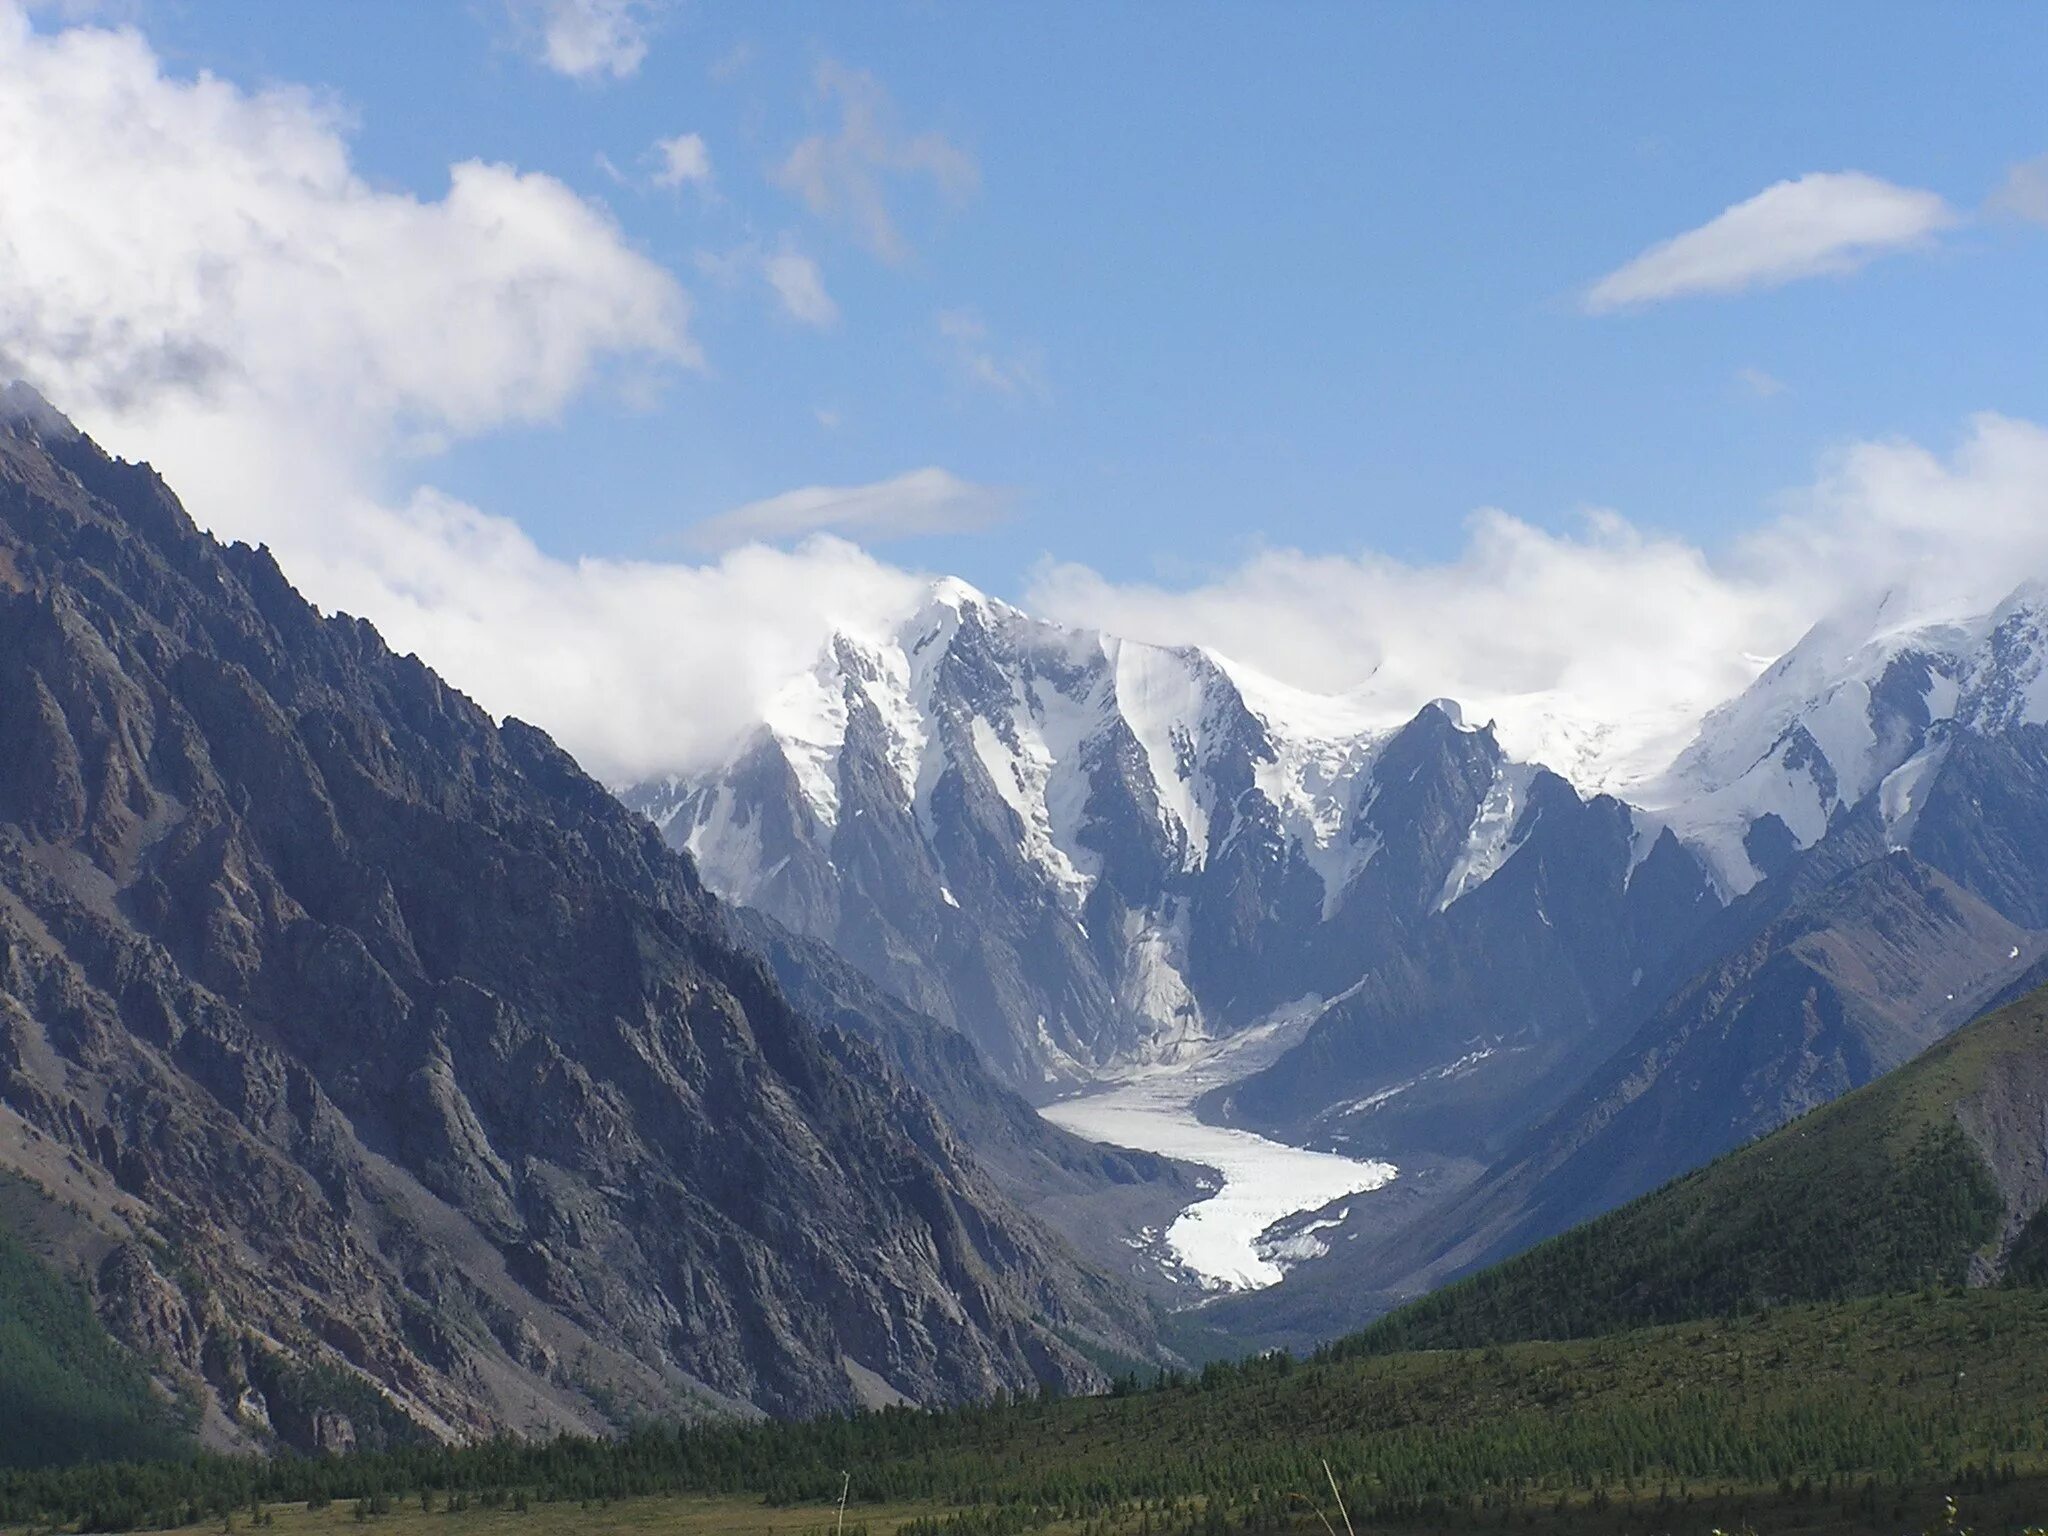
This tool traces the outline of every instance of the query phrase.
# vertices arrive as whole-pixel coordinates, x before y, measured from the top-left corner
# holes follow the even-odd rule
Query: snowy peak
[[[833,636],[810,667],[775,691],[755,732],[712,772],[627,791],[698,864],[710,888],[829,942],[919,1006],[976,1034],[1015,1081],[1043,1068],[1065,1082],[1103,1063],[1236,1027],[1307,990],[1296,970],[1326,948],[1327,992],[1356,981],[1365,943],[1387,922],[1421,921],[1483,885],[1516,855],[1521,809],[1537,770],[1507,762],[1489,725],[1473,727],[1448,699],[1394,722],[1368,697],[1307,694],[1200,648],[1162,646],[1046,623],[951,579],[935,583],[895,622]]]
[[[1729,893],[1745,891],[1764,874],[1751,843],[1788,833],[1794,848],[1812,847],[1839,817],[1875,794],[1892,845],[1907,846],[1917,812],[1956,732],[1990,735],[2048,722],[2048,589],[2030,582],[1987,614],[1917,614],[1895,593],[1823,620],[1734,700],[1712,712],[1669,770],[1639,791],[1642,802],[1703,850]]]

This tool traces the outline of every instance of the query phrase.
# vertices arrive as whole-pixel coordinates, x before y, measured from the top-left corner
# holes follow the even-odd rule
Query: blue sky
[[[696,0],[0,0],[0,372],[25,376],[117,452],[154,462],[213,532],[267,543],[318,604],[365,615],[496,712],[536,720],[612,781],[695,767],[728,748],[837,629],[888,629],[946,572],[1061,621],[1214,652],[1302,689],[1364,693],[1391,717],[1447,695],[1611,785],[1651,765],[1821,616],[1906,586],[1918,613],[1986,605],[2048,567],[2048,100],[2038,88],[2048,9],[1855,5],[709,5]]]
[[[697,519],[801,484],[865,484],[929,463],[1006,492],[1009,519],[990,531],[894,543],[889,553],[1013,594],[1040,556],[1082,560],[1111,576],[1180,580],[1266,544],[1443,558],[1482,504],[1555,528],[1594,504],[1708,544],[1757,519],[1838,440],[1899,435],[1940,444],[1978,409],[2047,417],[2048,231],[2014,220],[1970,224],[1926,251],[1884,256],[1853,276],[1587,316],[1578,296],[1627,258],[1788,176],[1854,168],[1976,210],[2013,165],[2048,150],[2048,11],[2013,4],[1944,15],[1924,6],[1213,6],[679,5],[648,10],[644,57],[629,76],[566,77],[537,57],[537,17],[492,3],[281,5],[266,2],[145,6],[142,24],[172,67],[329,88],[351,109],[357,169],[377,181],[438,197],[452,162],[479,156],[549,173],[609,208],[636,248],[675,270],[694,300],[705,371],[671,370],[651,410],[604,388],[577,398],[554,424],[472,438],[432,466],[436,484],[519,521],[554,553],[655,554]],[[872,74],[906,136],[935,131],[973,160],[979,187],[955,200],[914,174],[886,188],[909,254],[891,264],[773,180],[793,145],[836,124],[815,79],[827,61]],[[827,329],[792,322],[757,281],[724,286],[699,264],[749,241],[810,255],[839,314]],[[710,188],[649,185],[657,139],[700,134],[713,166]],[[942,315],[973,316],[1012,389],[975,384],[939,327]]]

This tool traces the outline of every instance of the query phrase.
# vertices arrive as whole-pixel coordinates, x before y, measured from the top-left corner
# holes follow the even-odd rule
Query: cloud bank
[[[1370,552],[1350,556],[1267,550],[1191,589],[1111,581],[1084,566],[1049,563],[1036,572],[1025,603],[1046,616],[1162,643],[1199,643],[1269,675],[1320,692],[1354,692],[1392,722],[1439,695],[1460,699],[1473,719],[1497,718],[1510,748],[1571,771],[1590,786],[1622,789],[1651,775],[1685,744],[1704,711],[1736,693],[1825,612],[1896,590],[1909,599],[1899,609],[1929,615],[1987,610],[2027,576],[2048,576],[2048,429],[1989,414],[1976,419],[1947,458],[1912,443],[1859,443],[1830,454],[1813,484],[1787,496],[1776,517],[1717,554],[1644,531],[1612,512],[1591,513],[1577,533],[1554,534],[1496,510],[1474,514],[1460,555],[1442,564],[1412,565]]]
[[[1779,285],[1814,276],[1853,272],[1884,252],[1921,245],[1957,220],[1944,199],[1929,191],[1901,187],[1861,172],[1812,173],[1777,183],[1699,227],[1659,243],[1600,280],[1585,295],[1584,308],[1596,314],[1700,294],[1726,294]]]
[[[637,367],[694,367],[688,298],[669,273],[632,249],[602,212],[553,179],[474,161],[453,167],[446,196],[430,201],[371,188],[354,171],[336,111],[302,90],[247,92],[214,77],[175,78],[137,32],[88,28],[38,34],[21,8],[0,2],[0,375],[23,375],[113,450],[153,460],[202,524],[224,537],[267,542],[314,602],[371,617],[399,651],[416,651],[495,713],[516,713],[552,730],[595,771],[616,781],[691,760],[739,730],[769,684],[804,662],[835,624],[868,624],[916,591],[916,579],[830,538],[787,553],[741,549],[710,565],[557,560],[544,554],[514,524],[426,488],[408,491],[422,456],[455,437],[548,418],[621,358]],[[944,486],[911,476],[918,516],[948,504]],[[870,527],[889,519],[886,491],[855,498]],[[951,505],[973,499],[954,482]]]

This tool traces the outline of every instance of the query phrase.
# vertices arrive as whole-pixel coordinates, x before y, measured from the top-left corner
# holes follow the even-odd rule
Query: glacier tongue
[[[1182,1211],[1163,1236],[1168,1253],[1208,1291],[1255,1290],[1281,1281],[1290,1262],[1316,1255],[1317,1247],[1264,1243],[1264,1235],[1287,1217],[1382,1188],[1397,1177],[1397,1167],[1384,1160],[1351,1158],[1287,1145],[1242,1129],[1204,1124],[1193,1107],[1204,1094],[1266,1065],[1320,1013],[1321,999],[1305,998],[1225,1041],[1196,1044],[1170,1062],[1143,1062],[1122,1068],[1089,1092],[1047,1105],[1041,1113],[1055,1124],[1093,1140],[1160,1153],[1213,1168],[1219,1177],[1215,1189]]]

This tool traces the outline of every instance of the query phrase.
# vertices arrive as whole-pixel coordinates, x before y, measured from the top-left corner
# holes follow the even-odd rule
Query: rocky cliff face
[[[121,1243],[101,1271],[105,1311],[163,1369],[204,1388],[220,1432],[313,1446],[368,1436],[599,1427],[638,1412],[731,1409],[797,1413],[890,1399],[949,1400],[1046,1383],[1080,1389],[1100,1379],[1073,1341],[1139,1354],[1151,1346],[1140,1309],[1002,1197],[926,1100],[848,1033],[814,1030],[728,930],[690,866],[532,727],[493,721],[359,621],[316,614],[263,552],[203,537],[148,468],[111,461],[34,399],[15,392],[0,419],[0,1161],[67,1197]]]

